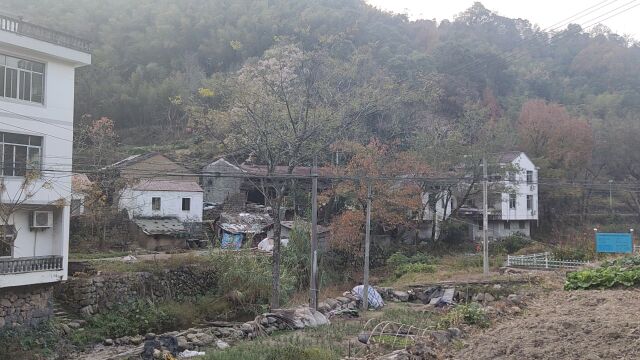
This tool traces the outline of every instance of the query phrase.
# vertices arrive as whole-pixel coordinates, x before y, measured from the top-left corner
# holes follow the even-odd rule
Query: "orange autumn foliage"
[[[368,178],[390,178],[371,181],[372,193],[372,230],[376,227],[386,230],[392,230],[401,226],[409,226],[413,224],[412,212],[418,211],[421,207],[421,191],[420,182],[411,180],[412,177],[428,176],[429,168],[414,155],[408,152],[396,151],[390,146],[373,139],[366,145],[349,142],[335,144],[333,148],[351,155],[351,159],[346,166],[335,169],[336,173],[349,177],[357,177],[358,179],[343,181],[322,196],[331,196],[344,198],[346,206],[334,219],[331,224],[332,233],[330,245],[334,248],[346,251],[353,255],[358,255],[362,253],[364,236]],[[400,176],[405,180],[392,180]]]

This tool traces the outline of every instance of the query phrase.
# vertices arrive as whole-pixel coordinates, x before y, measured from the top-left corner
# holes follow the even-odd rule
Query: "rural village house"
[[[75,68],[90,64],[91,59],[89,43],[81,39],[0,14],[0,127],[0,151],[2,163],[0,170],[0,180],[3,184],[0,200],[0,327],[19,325],[33,325],[52,316],[51,299],[53,284],[67,278],[71,189],[71,177],[67,174],[71,169],[72,157]]]

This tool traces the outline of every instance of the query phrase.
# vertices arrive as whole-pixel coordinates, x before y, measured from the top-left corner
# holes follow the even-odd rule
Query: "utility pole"
[[[487,164],[485,155],[482,159],[483,175],[482,187],[483,189],[483,272],[484,276],[488,276],[489,274],[488,242],[487,234],[488,228],[488,175]]]
[[[312,209],[311,220],[312,224],[311,231],[311,262],[312,260],[310,279],[310,308],[317,310],[318,299],[317,268],[318,239],[317,232],[318,211],[317,204],[318,179],[317,162],[317,156],[314,160],[312,170]]]
[[[366,215],[365,238],[364,270],[362,309],[366,311],[368,307],[369,279],[369,263],[370,241],[371,219],[371,201],[372,195],[371,180],[368,180],[367,189],[367,202]]]

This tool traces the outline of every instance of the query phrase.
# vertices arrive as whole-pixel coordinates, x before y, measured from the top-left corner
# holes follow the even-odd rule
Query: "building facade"
[[[119,205],[120,209],[126,210],[131,219],[140,217],[155,218],[172,217],[184,222],[202,222],[203,206],[203,190],[196,182],[169,180],[142,180],[132,185],[125,188],[120,197]]]
[[[48,310],[42,300],[50,294],[50,284],[67,279],[67,269],[71,188],[71,176],[75,69],[90,64],[91,58],[89,45],[87,41],[0,14],[0,180],[2,184],[0,196],[0,303],[4,305],[0,317],[0,326],[30,324],[45,316]],[[11,307],[17,303],[24,308],[18,309]],[[31,299],[39,299],[32,303]]]
[[[531,229],[538,219],[538,169],[524,152],[509,152],[498,155],[494,160],[500,171],[499,180],[492,182],[490,192],[488,208],[489,217],[488,238],[497,239],[519,234],[527,237],[531,236]],[[475,239],[479,239],[482,235],[482,203],[476,199],[464,205],[460,208],[459,214],[473,220],[472,232]]]

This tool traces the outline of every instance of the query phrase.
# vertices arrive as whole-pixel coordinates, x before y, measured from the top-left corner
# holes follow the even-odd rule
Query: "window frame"
[[[27,134],[7,132],[8,131],[0,131],[0,176],[5,177],[24,177],[31,171],[42,171],[43,148],[44,138],[43,136]],[[27,138],[27,143],[13,142],[6,140],[7,135],[24,136]],[[25,148],[25,160],[23,165],[17,162],[16,155],[19,149]],[[12,148],[12,156],[9,162],[9,167],[5,162],[5,156],[8,148]],[[37,161],[31,163],[32,155],[37,149]],[[32,145],[32,141],[39,144],[40,145]],[[10,174],[6,173],[8,169],[12,172]],[[32,140],[38,139],[38,141],[34,141]]]
[[[526,173],[526,183],[529,185],[533,184],[533,171],[531,170],[527,170]]]
[[[42,61],[9,54],[2,52],[0,55],[0,70],[2,74],[0,78],[3,81],[0,84],[1,89],[0,94],[0,99],[34,105],[38,104],[43,106],[45,105],[46,75],[48,71],[46,63]],[[7,74],[10,70],[15,71],[15,79],[12,75],[10,81],[15,80],[15,89],[11,89],[11,94],[16,96],[7,96]],[[29,93],[28,99],[25,98],[25,88],[22,83],[28,73],[29,77],[29,86],[28,84]],[[39,90],[34,91],[34,74],[40,78],[41,85],[35,88]],[[7,63],[8,58],[15,60],[16,66]],[[33,68],[35,64],[40,66],[42,71]],[[33,100],[34,96],[40,96],[40,100]]]
[[[505,221],[507,222],[504,222],[504,230],[511,230],[510,222],[509,221]]]
[[[517,206],[517,195],[515,194],[509,194],[509,207],[510,211],[511,209],[515,210]]]
[[[527,210],[533,211],[533,195],[527,195],[526,200],[527,198]]]
[[[189,197],[183,197],[181,207],[182,211],[191,211],[191,198]],[[185,200],[187,201],[186,204],[187,205],[185,209]]]
[[[526,230],[526,220],[521,220],[523,221],[519,221],[519,229],[522,230]]]
[[[159,197],[153,196],[151,199],[151,210],[154,211],[161,211],[162,203],[161,197]]]

